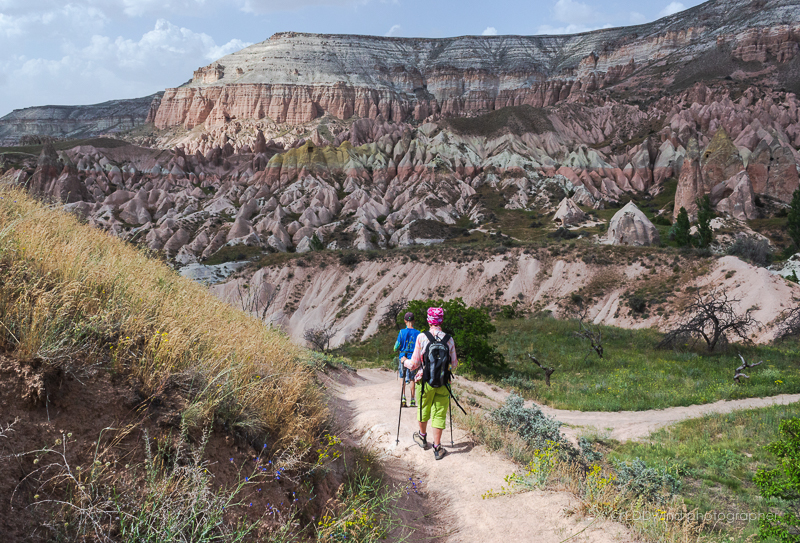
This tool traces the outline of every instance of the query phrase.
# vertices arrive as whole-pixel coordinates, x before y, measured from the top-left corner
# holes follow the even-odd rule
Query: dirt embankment
[[[177,380],[168,382],[156,395],[146,397],[135,380],[100,370],[64,371],[39,360],[18,360],[11,356],[0,355],[0,430],[4,435],[0,437],[0,541],[6,543],[52,541],[59,535],[45,525],[54,521],[54,512],[60,508],[49,500],[64,500],[65,485],[55,487],[45,483],[63,471],[58,466],[69,465],[73,474],[87,473],[98,458],[104,464],[108,461],[118,480],[143,487],[144,435],[149,437],[154,455],[175,443],[180,433],[181,412],[187,405],[184,383]],[[255,470],[254,458],[260,453],[245,439],[215,426],[205,449],[203,459],[213,478],[214,488],[233,488]],[[228,507],[225,520],[235,524],[240,516],[246,514],[251,518],[264,514],[270,504],[291,504],[294,485],[285,480],[265,480],[263,484],[246,486],[238,497],[244,505]],[[317,501],[308,506],[303,514],[312,515],[315,508],[319,511],[336,491],[339,474],[320,482],[315,489]],[[267,533],[275,521],[286,517],[287,507],[277,506],[285,511],[266,516],[260,529]],[[26,454],[49,448],[64,452],[63,460],[53,453]],[[195,445],[200,441],[201,431],[191,431],[188,440]]]
[[[435,250],[420,258],[406,255],[382,256],[347,266],[326,255],[310,255],[279,266],[265,267],[211,288],[214,294],[236,306],[282,326],[295,340],[301,341],[306,328],[324,326],[336,329],[333,346],[348,340],[361,340],[376,332],[388,304],[399,299],[446,298],[462,297],[469,305],[501,305],[516,302],[531,312],[549,310],[560,316],[573,309],[572,294],[579,295],[588,308],[588,315],[594,322],[626,328],[656,327],[664,330],[677,319],[697,287],[717,287],[739,301],[738,310],[754,309],[753,316],[763,325],[754,332],[754,341],[765,342],[774,338],[776,318],[800,296],[800,286],[730,256],[717,259],[696,259],[648,249],[619,247],[586,247],[573,250],[510,250],[502,254],[443,257]],[[637,313],[631,309],[627,298],[635,294],[647,301],[647,310]]]

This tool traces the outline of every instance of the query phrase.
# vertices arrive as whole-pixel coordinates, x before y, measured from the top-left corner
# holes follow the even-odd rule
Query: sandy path
[[[723,400],[707,404],[642,411],[598,412],[587,412],[568,410],[562,410],[540,405],[545,414],[565,423],[564,432],[568,437],[573,438],[584,429],[595,429],[609,437],[621,441],[644,438],[658,428],[684,420],[714,413],[728,413],[735,410],[763,407],[774,405],[784,405],[800,401],[800,394],[785,394],[763,398],[749,398],[729,401]],[[504,402],[509,392],[479,381],[470,381],[460,376],[455,383],[465,387],[467,391],[471,388],[484,394],[491,399],[498,403]],[[529,406],[535,402],[527,401],[525,405]]]
[[[446,525],[437,540],[449,543],[525,542],[558,543],[589,526],[585,531],[568,540],[572,542],[603,543],[635,541],[623,525],[607,521],[599,521],[592,525],[593,520],[565,515],[564,510],[576,505],[576,499],[566,492],[536,491],[490,499],[482,499],[481,495],[490,489],[499,490],[504,484],[504,477],[518,469],[513,462],[472,443],[463,430],[455,429],[454,446],[450,446],[450,433],[447,429],[443,441],[450,454],[441,461],[435,461],[431,450],[425,451],[412,442],[411,435],[417,427],[413,408],[403,410],[399,445],[395,444],[397,426],[400,383],[393,371],[360,369],[356,377],[347,382],[329,385],[350,412],[348,433],[353,440],[379,453],[395,472],[421,477],[423,491],[430,493],[435,501],[443,505],[440,522]]]

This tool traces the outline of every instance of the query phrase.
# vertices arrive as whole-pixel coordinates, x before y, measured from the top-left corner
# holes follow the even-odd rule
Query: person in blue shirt
[[[400,378],[405,380],[403,386],[403,391],[401,403],[401,407],[407,407],[405,392],[405,384],[410,383],[410,406],[415,408],[415,383],[412,371],[404,366],[404,362],[410,359],[414,351],[415,343],[420,332],[414,328],[414,316],[412,312],[406,312],[404,318],[406,328],[400,331],[394,347],[395,352],[399,350],[399,372]]]

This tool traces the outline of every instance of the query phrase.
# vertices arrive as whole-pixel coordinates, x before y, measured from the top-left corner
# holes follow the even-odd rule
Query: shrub
[[[744,236],[736,239],[732,245],[728,248],[727,253],[730,255],[734,255],[748,261],[757,266],[765,267],[771,263],[773,259],[773,251],[768,241],[764,239],[759,239],[749,236]]]
[[[649,467],[641,458],[635,458],[630,461],[623,461],[615,463],[616,477],[616,484],[625,491],[654,503],[664,503],[674,494],[680,490],[680,481],[664,469]]]
[[[595,451],[593,447],[593,443],[584,437],[579,437],[578,443],[580,450],[587,462],[591,463],[601,461],[604,455],[598,451]]]
[[[501,384],[507,387],[520,389],[521,390],[533,391],[535,388],[535,384],[530,380],[518,374],[512,374],[501,379]]]
[[[347,266],[355,266],[360,262],[360,258],[358,254],[353,252],[347,252],[339,254],[339,260],[342,265]]]
[[[538,406],[534,405],[529,408],[525,408],[523,399],[515,394],[511,394],[503,405],[490,413],[490,417],[495,423],[513,430],[529,444],[533,449],[544,450],[555,444],[559,449],[572,455],[577,452],[560,431],[561,422],[546,416]]]
[[[691,227],[687,211],[684,207],[681,207],[675,223],[670,230],[670,238],[675,240],[679,247],[684,247],[689,245],[691,240],[689,231]]]
[[[754,478],[763,498],[778,498],[782,500],[781,513],[771,518],[768,516],[760,521],[759,534],[764,540],[772,537],[782,542],[791,543],[800,542],[800,417],[781,421],[779,427],[780,439],[766,447],[781,460],[781,466],[772,470],[759,469]]]
[[[414,314],[415,323],[427,323],[427,310],[431,307],[442,307],[445,313],[442,329],[454,338],[458,359],[464,369],[481,372],[502,370],[505,366],[503,355],[493,346],[489,344],[488,337],[496,331],[485,308],[476,308],[467,306],[460,297],[449,301],[439,300],[413,300],[408,303],[408,310]]]
[[[634,294],[628,299],[628,304],[632,311],[636,313],[644,313],[647,308],[647,301],[642,295],[638,294]]]
[[[524,317],[525,312],[523,309],[519,309],[520,302],[515,300],[512,304],[508,305],[502,305],[499,312],[499,317],[507,319],[513,319],[520,318]]]
[[[796,247],[800,247],[800,188],[794,191],[792,200],[787,215],[787,225],[788,233]]]
[[[710,225],[711,220],[715,217],[715,215],[711,207],[709,196],[705,195],[704,197],[697,200],[698,209],[697,224],[697,244],[698,248],[704,248],[708,247],[713,239],[713,231]]]
[[[547,234],[548,237],[560,240],[566,240],[578,238],[580,235],[573,231],[563,227],[560,227],[553,232]]]

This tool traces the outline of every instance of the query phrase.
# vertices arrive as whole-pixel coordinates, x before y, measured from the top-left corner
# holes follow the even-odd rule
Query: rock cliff
[[[718,77],[731,76],[756,64],[785,65],[797,59],[800,28],[797,15],[800,4],[797,0],[714,0],[649,24],[564,36],[469,36],[442,39],[388,38],[368,36],[280,33],[195,71],[190,84],[167,90],[153,118],[157,128],[215,126],[234,120],[267,118],[279,123],[305,123],[327,114],[344,120],[352,116],[398,122],[470,115],[525,104],[541,108],[564,102],[599,103],[605,100],[602,90],[636,88],[638,92],[659,91],[666,85],[686,85],[697,70],[719,72]],[[774,74],[784,83],[798,75]]]
[[[114,100],[95,105],[75,106],[38,106],[13,111],[0,119],[0,146],[18,145],[21,138],[25,136],[47,136],[58,139],[95,137],[101,135],[117,133],[130,130],[145,123],[149,117],[155,117],[163,91],[150,96],[126,100]]]

